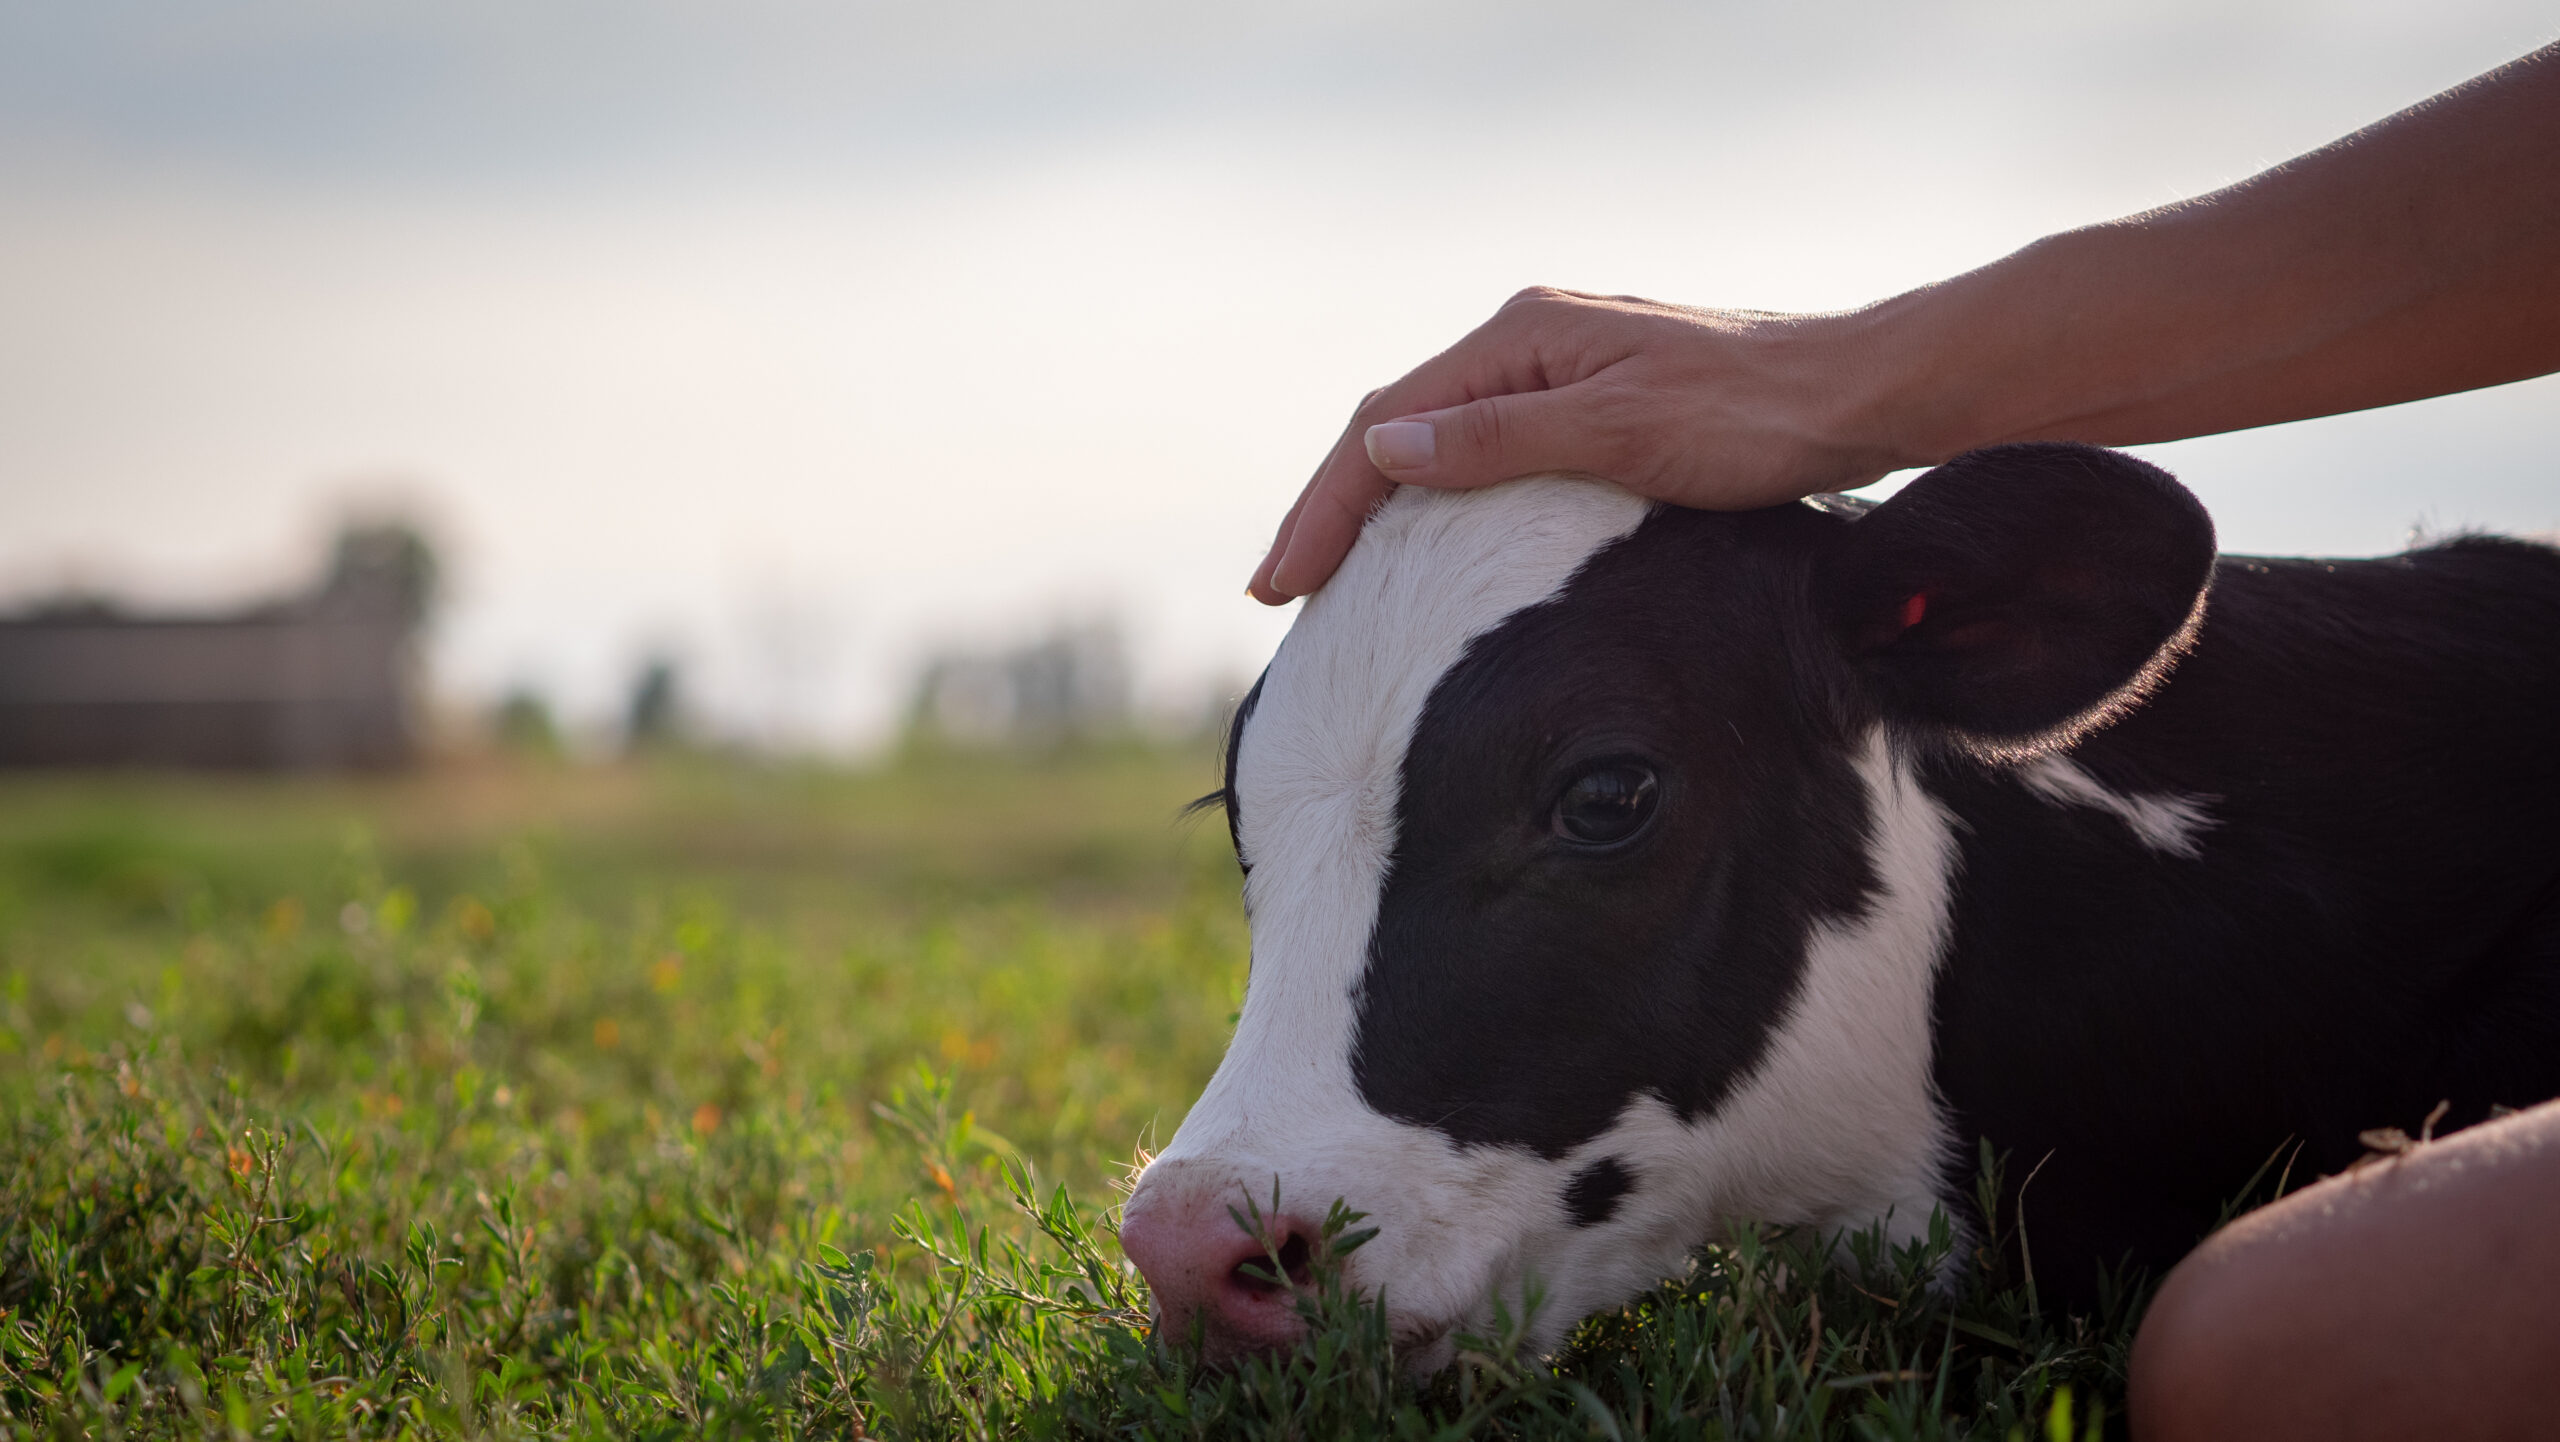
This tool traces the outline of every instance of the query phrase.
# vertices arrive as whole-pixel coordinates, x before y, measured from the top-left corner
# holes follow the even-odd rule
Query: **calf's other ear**
[[[2212,524],[2198,500],[2165,471],[2119,453],[2082,445],[2034,442],[1972,451],[1928,472],[1845,528],[1817,564],[1814,605],[1875,703],[1892,724],[1942,737],[1983,755],[2014,757],[2065,744],[2119,714],[2161,680],[2193,637],[2216,552]]]

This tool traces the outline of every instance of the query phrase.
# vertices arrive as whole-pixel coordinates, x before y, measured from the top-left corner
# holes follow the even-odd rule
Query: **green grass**
[[[2132,1304],[2098,1320],[2041,1316],[2022,1291],[1980,1284],[1951,1301],[1926,1286],[1949,1243],[1833,1268],[1823,1239],[1755,1231],[1699,1252],[1688,1276],[1578,1330],[1561,1358],[1527,1356],[1510,1333],[1476,1339],[1459,1368],[1422,1386],[1398,1375],[1377,1312],[1328,1284],[1305,1301],[1321,1322],[1298,1356],[1207,1375],[1146,1335],[1144,1290],[1118,1255],[1109,1207],[1136,1146],[1166,1137],[1215,1064],[1240,996],[1246,942],[1221,830],[1172,819],[1213,774],[1204,754],[1129,750],[1048,762],[946,756],[862,773],[675,760],[634,769],[470,768],[371,782],[19,777],[0,781],[0,1431],[19,1436],[1663,1437],[2062,1437],[2086,1436],[2118,1403]]]

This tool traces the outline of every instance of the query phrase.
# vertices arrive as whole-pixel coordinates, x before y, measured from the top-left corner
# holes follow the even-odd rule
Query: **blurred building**
[[[1062,625],[1027,644],[990,652],[946,651],[931,656],[923,667],[909,708],[908,733],[912,740],[973,746],[1041,749],[1124,734],[1132,724],[1132,683],[1119,629],[1106,622]]]
[[[258,769],[382,768],[404,764],[416,754],[420,703],[416,643],[434,588],[433,552],[410,528],[386,525],[351,528],[339,536],[327,574],[305,594],[225,615],[141,617],[97,599],[64,597],[0,621],[0,766],[165,766]]]

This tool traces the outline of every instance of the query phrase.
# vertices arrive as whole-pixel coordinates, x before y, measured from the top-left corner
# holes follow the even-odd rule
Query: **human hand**
[[[1709,509],[1748,509],[1873,482],[1890,470],[1938,457],[1909,454],[1885,440],[1874,399],[1880,374],[1865,312],[1818,316],[1690,309],[1638,299],[1534,288],[1519,294],[1459,343],[1366,400],[1288,514],[1248,591],[1273,606],[1318,589],[1340,564],[1371,510],[1398,483],[1467,489],[1535,473],[1567,471],[1599,475],[1654,499]]]

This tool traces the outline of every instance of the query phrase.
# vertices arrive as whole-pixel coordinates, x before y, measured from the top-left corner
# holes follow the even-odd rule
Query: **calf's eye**
[[[1658,787],[1652,769],[1632,762],[1610,762],[1581,773],[1567,787],[1555,806],[1552,822],[1553,832],[1566,840],[1588,846],[1604,846],[1626,841],[1642,830],[1655,809]]]

